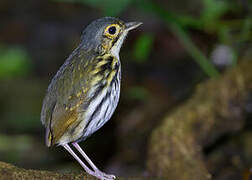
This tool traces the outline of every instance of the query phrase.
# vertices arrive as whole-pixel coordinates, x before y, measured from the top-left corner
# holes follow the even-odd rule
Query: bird
[[[141,22],[125,22],[119,18],[111,17],[103,17],[93,21],[83,30],[79,45],[70,55],[59,69],[56,74],[52,79],[47,89],[43,102],[41,113],[41,121],[45,128],[45,141],[47,146],[50,147],[54,145],[61,146],[73,156],[79,163],[87,173],[101,180],[111,180],[117,177],[100,171],[77,143],[83,141],[99,129],[110,119],[116,108],[119,100],[121,79],[121,65],[119,55],[120,49],[129,31],[136,28],[142,24]],[[78,151],[81,156],[85,159],[88,164],[87,166],[78,155],[74,152],[73,148]]]

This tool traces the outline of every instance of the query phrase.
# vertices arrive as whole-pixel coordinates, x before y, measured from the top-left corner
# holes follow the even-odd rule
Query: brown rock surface
[[[227,72],[217,79],[212,79],[198,86],[195,92],[190,99],[165,117],[163,121],[152,133],[150,141],[147,166],[152,175],[162,177],[169,177],[169,179],[178,179],[182,180],[191,179],[202,180],[211,178],[212,176],[207,167],[206,159],[202,151],[205,146],[208,146],[215,142],[218,138],[225,134],[239,130],[244,126],[244,117],[245,101],[251,92],[252,90],[252,73],[251,69],[252,65],[252,61],[244,61],[233,69]]]

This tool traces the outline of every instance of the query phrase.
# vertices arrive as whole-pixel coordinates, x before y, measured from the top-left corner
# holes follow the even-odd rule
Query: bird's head
[[[141,22],[130,22],[126,23],[121,20],[117,18],[111,17],[104,17],[94,21],[86,27],[82,34],[81,41],[81,46],[86,50],[93,50],[100,54],[103,54],[109,52],[114,55],[118,56],[120,49],[127,34],[130,30],[134,29],[142,24]]]

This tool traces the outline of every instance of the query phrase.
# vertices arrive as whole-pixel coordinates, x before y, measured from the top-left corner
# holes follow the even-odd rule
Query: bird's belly
[[[85,115],[84,119],[88,121],[87,122],[83,131],[83,134],[82,139],[84,139],[92,134],[99,129],[110,119],[114,112],[117,106],[119,100],[120,92],[120,81],[118,77],[112,84],[113,85],[109,87],[103,90],[103,91],[99,97],[96,97],[94,101],[90,104],[88,109],[89,109]]]

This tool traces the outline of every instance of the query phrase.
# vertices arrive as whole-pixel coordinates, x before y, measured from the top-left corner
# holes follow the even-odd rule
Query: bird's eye
[[[118,36],[118,35],[120,31],[120,26],[117,24],[112,24],[110,25],[105,28],[104,35],[111,39],[113,39]]]
[[[115,26],[111,26],[111,28],[110,26],[108,30],[109,34],[114,35],[116,32],[116,27]]]

